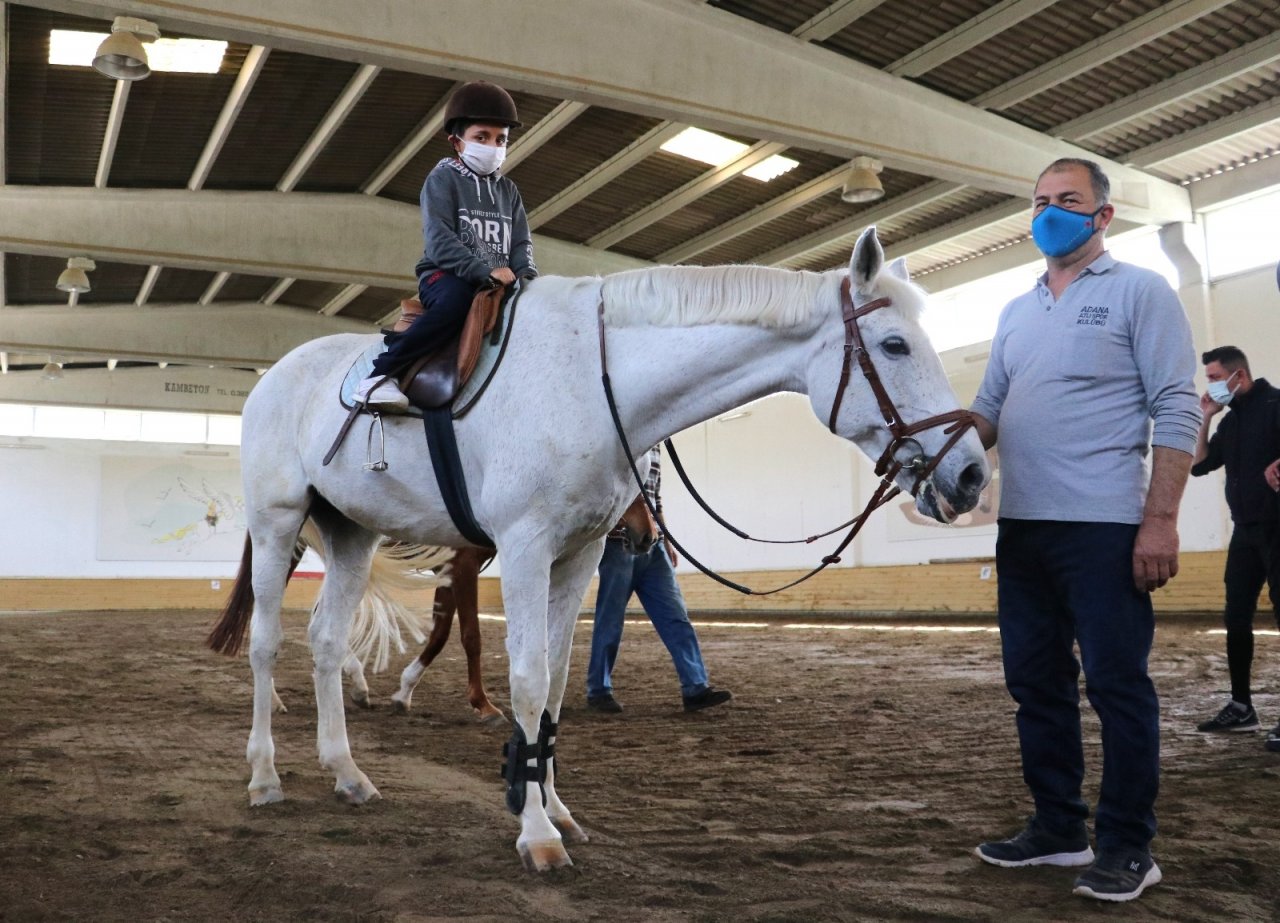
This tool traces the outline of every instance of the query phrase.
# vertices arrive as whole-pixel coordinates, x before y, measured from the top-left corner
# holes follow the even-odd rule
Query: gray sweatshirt
[[[1034,289],[1008,303],[1000,318],[985,376],[972,410],[996,425],[1001,480],[1000,515],[1006,518],[1087,522],[1141,523],[1148,478],[1145,461],[1150,443],[1193,454],[1201,415],[1193,382],[1195,359],[1189,322],[1176,294],[1158,273],[1116,260],[1106,252],[1083,270],[1055,302],[1043,275]]]
[[[538,275],[533,259],[531,236],[523,203],[514,182],[502,175],[478,176],[455,156],[441,159],[426,177],[420,196],[424,238],[424,253],[415,270],[418,278],[435,270],[443,270],[479,286],[485,282],[494,268],[510,267],[517,277]]]

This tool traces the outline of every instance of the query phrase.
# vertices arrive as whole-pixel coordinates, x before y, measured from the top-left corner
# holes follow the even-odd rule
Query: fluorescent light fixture
[[[748,145],[702,129],[691,127],[681,132],[661,146],[661,150],[717,167],[727,164],[738,158],[749,149]],[[774,155],[744,171],[742,175],[761,182],[767,182],[795,168],[798,164],[797,160],[779,155]]]
[[[146,45],[147,60],[152,71],[213,74],[218,73],[227,47],[227,41],[161,38]],[[90,67],[101,43],[108,37],[107,33],[73,31],[69,30],[51,30],[48,64],[55,65]]]
[[[681,132],[661,146],[661,150],[715,166],[721,166],[739,157],[749,146],[714,133],[697,128],[691,127]]]
[[[763,182],[767,182],[790,171],[799,165],[798,161],[781,155],[773,155],[745,171],[742,175]]]

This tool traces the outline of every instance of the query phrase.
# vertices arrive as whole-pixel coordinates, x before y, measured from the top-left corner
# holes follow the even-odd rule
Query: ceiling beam
[[[785,145],[769,142],[758,142],[732,161],[707,171],[624,220],[591,237],[587,242],[588,246],[605,249],[632,236],[647,227],[671,215],[760,163],[786,149]]]
[[[0,310],[0,349],[16,352],[116,358],[189,364],[246,367],[268,366],[290,350],[314,338],[333,333],[376,333],[376,328],[369,323],[341,317],[326,317],[307,309],[263,305],[255,302],[228,302],[212,307],[195,304],[165,305],[163,310],[126,305],[95,305],[91,308],[62,306],[25,306]],[[86,322],[87,311],[91,312],[93,322]]]
[[[528,131],[521,134],[515,143],[510,145],[503,164],[503,171],[508,172],[547,142],[574,119],[588,108],[587,104],[568,101],[563,101]]]
[[[820,11],[793,31],[792,35],[805,41],[815,42],[822,41],[841,31],[855,21],[881,5],[886,0],[837,0],[831,5]]]
[[[165,31],[209,35],[342,60],[438,76],[481,73],[508,88],[587,103],[846,158],[863,153],[878,158],[891,167],[1011,195],[1025,195],[1044,165],[1060,156],[1094,156],[1070,144],[884,72],[708,6],[670,0],[559,0],[554,4],[513,3],[508,0],[468,0],[467,4],[433,5],[430,17],[410,3],[379,3],[377,16],[346,0],[209,0],[196,4],[157,0],[131,0],[130,13],[158,22]],[[1127,199],[1116,202],[1151,224],[1190,219],[1186,190],[1129,166],[1103,163]],[[109,20],[118,10],[115,0],[30,0],[31,5]],[[505,32],[521,38],[494,56],[491,35],[474,27],[477,21],[502,21]],[[596,34],[627,36],[625,42],[582,41],[587,26]],[[1180,6],[1220,4],[1226,0],[1181,0]]]
[[[974,105],[996,110],[1007,108],[1077,76],[1230,4],[1233,0],[1171,0],[1154,10],[1082,46],[971,100]]]
[[[355,193],[348,194],[111,189],[97,190],[85,187],[0,186],[0,251],[69,257],[89,255],[102,260],[385,287],[395,290],[413,288],[412,269],[422,253],[417,206]],[[592,275],[647,265],[643,261],[534,234],[535,255],[545,273],[573,276]]]
[[[138,306],[145,305],[150,298],[161,271],[162,267],[158,265],[150,265],[135,297],[134,304]]]
[[[1053,135],[1079,142],[1092,135],[1111,129],[1270,64],[1280,59],[1280,34],[1266,36],[1190,69],[1146,89],[1119,100],[1051,129]]]
[[[43,380],[40,369],[16,371],[0,380],[0,401],[28,404],[118,408],[123,409],[234,414],[241,412],[245,398],[258,380],[254,371],[228,368],[207,368],[171,367],[162,369],[158,367],[146,368],[104,369],[66,369],[61,379],[53,381]]]
[[[303,176],[349,115],[381,71],[381,67],[365,64],[360,67],[315,130],[277,185],[278,191],[287,192],[294,189]]]
[[[1182,133],[1132,152],[1127,159],[1133,163],[1147,168],[1177,158],[1197,149],[1221,142],[1280,120],[1280,99],[1273,99]]]
[[[1025,216],[1029,230],[1030,216],[1030,196],[996,205],[934,229],[913,236],[886,247],[886,259],[908,258],[939,244],[949,242],[964,235],[985,229],[1018,216]]]
[[[209,285],[197,301],[202,305],[207,305],[213,302],[230,277],[231,273],[226,271],[221,271],[216,273]]]
[[[320,314],[326,316],[334,316],[338,314],[349,304],[367,290],[368,286],[357,284],[347,286],[319,310]]]
[[[905,77],[917,77],[960,55],[1052,5],[1059,0],[1004,0],[994,6],[967,20],[948,32],[892,63],[884,69],[889,73]]]
[[[236,80],[231,89],[186,187],[193,191],[203,188],[212,168],[265,64],[270,50],[262,45],[254,45],[247,52]]]
[[[897,218],[917,208],[931,204],[964,188],[957,184],[933,181],[917,189],[862,211],[835,225],[821,229],[759,256],[755,261],[762,265],[784,265],[802,258],[815,251],[832,245],[844,238],[856,235],[870,225]]]
[[[570,185],[528,213],[529,226],[532,230],[551,220],[609,183],[658,150],[662,145],[689,126],[679,123],[661,122],[639,138]]]
[[[261,303],[265,305],[274,305],[278,300],[297,279],[289,276],[279,279],[260,299]]]
[[[404,168],[444,127],[444,116],[449,98],[461,83],[456,83],[438,102],[415,129],[397,146],[395,150],[359,190],[368,195],[376,195],[401,172]]]
[[[780,196],[761,204],[744,215],[720,225],[658,255],[655,262],[664,264],[681,262],[785,215],[842,187],[849,170],[849,165],[842,165]]]
[[[129,80],[117,80],[101,147],[94,183],[96,188],[103,188],[107,186],[125,112],[131,84]]]
[[[1223,206],[1254,195],[1263,190],[1280,188],[1280,156],[1274,156],[1191,183],[1189,189],[1191,193],[1193,205],[1197,211]]]

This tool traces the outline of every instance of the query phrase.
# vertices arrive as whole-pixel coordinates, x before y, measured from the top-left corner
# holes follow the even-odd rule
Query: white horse
[[[627,439],[637,453],[688,427],[780,390],[806,393],[819,420],[831,415],[845,357],[840,288],[847,275],[855,304],[888,297],[892,305],[860,318],[860,332],[889,397],[907,423],[956,409],[956,399],[918,318],[925,300],[898,263],[883,274],[884,252],[870,227],[855,245],[849,270],[812,273],[757,267],[656,267],[591,278],[540,277],[522,296],[506,355],[482,401],[457,424],[457,438],[475,517],[501,552],[514,732],[509,746],[508,807],[521,818],[517,848],[527,867],[540,870],[571,863],[562,839],[587,839],[557,793],[551,748],[563,699],[576,617],[608,532],[636,494],[633,476],[616,435],[601,385],[596,311],[603,307],[612,385]],[[446,512],[427,454],[421,421],[404,417],[386,420],[387,471],[365,471],[366,439],[350,437],[327,468],[320,463],[345,417],[336,395],[353,358],[372,342],[369,336],[337,335],[305,344],[284,357],[261,379],[244,406],[242,452],[249,540],[237,585],[251,572],[253,601],[249,653],[254,679],[253,723],[247,750],[250,804],[263,805],[283,798],[271,734],[272,668],[282,641],[280,610],[291,557],[299,531],[309,515],[322,533],[329,565],[308,633],[314,656],[320,764],[335,774],[338,797],[356,805],[379,795],[352,758],[345,729],[340,670],[348,655],[348,632],[380,537],[457,548],[468,544]],[[938,461],[949,436],[939,427],[914,434],[925,460],[938,460],[916,502],[921,512],[943,521],[974,506],[989,476],[983,450],[971,431]],[[834,431],[876,459],[890,442],[878,402],[856,369],[834,420]],[[219,649],[233,651],[245,629],[229,607],[216,631]],[[915,486],[905,471],[900,486]],[[526,780],[537,784],[525,799]]]

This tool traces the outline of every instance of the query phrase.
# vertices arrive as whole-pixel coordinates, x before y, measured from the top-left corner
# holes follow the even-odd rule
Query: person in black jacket
[[[1251,698],[1250,673],[1254,649],[1253,620],[1259,595],[1265,581],[1278,625],[1280,621],[1280,527],[1276,492],[1266,479],[1266,468],[1280,457],[1280,392],[1263,378],[1253,379],[1245,354],[1235,346],[1222,346],[1201,355],[1209,385],[1200,402],[1203,415],[1191,474],[1198,477],[1225,466],[1225,493],[1233,524],[1224,575],[1226,594],[1224,616],[1231,699],[1214,717],[1198,725],[1201,732],[1253,732],[1261,726]],[[1211,418],[1230,405],[1212,438],[1207,438]],[[1280,750],[1280,724],[1268,737],[1267,748]]]

